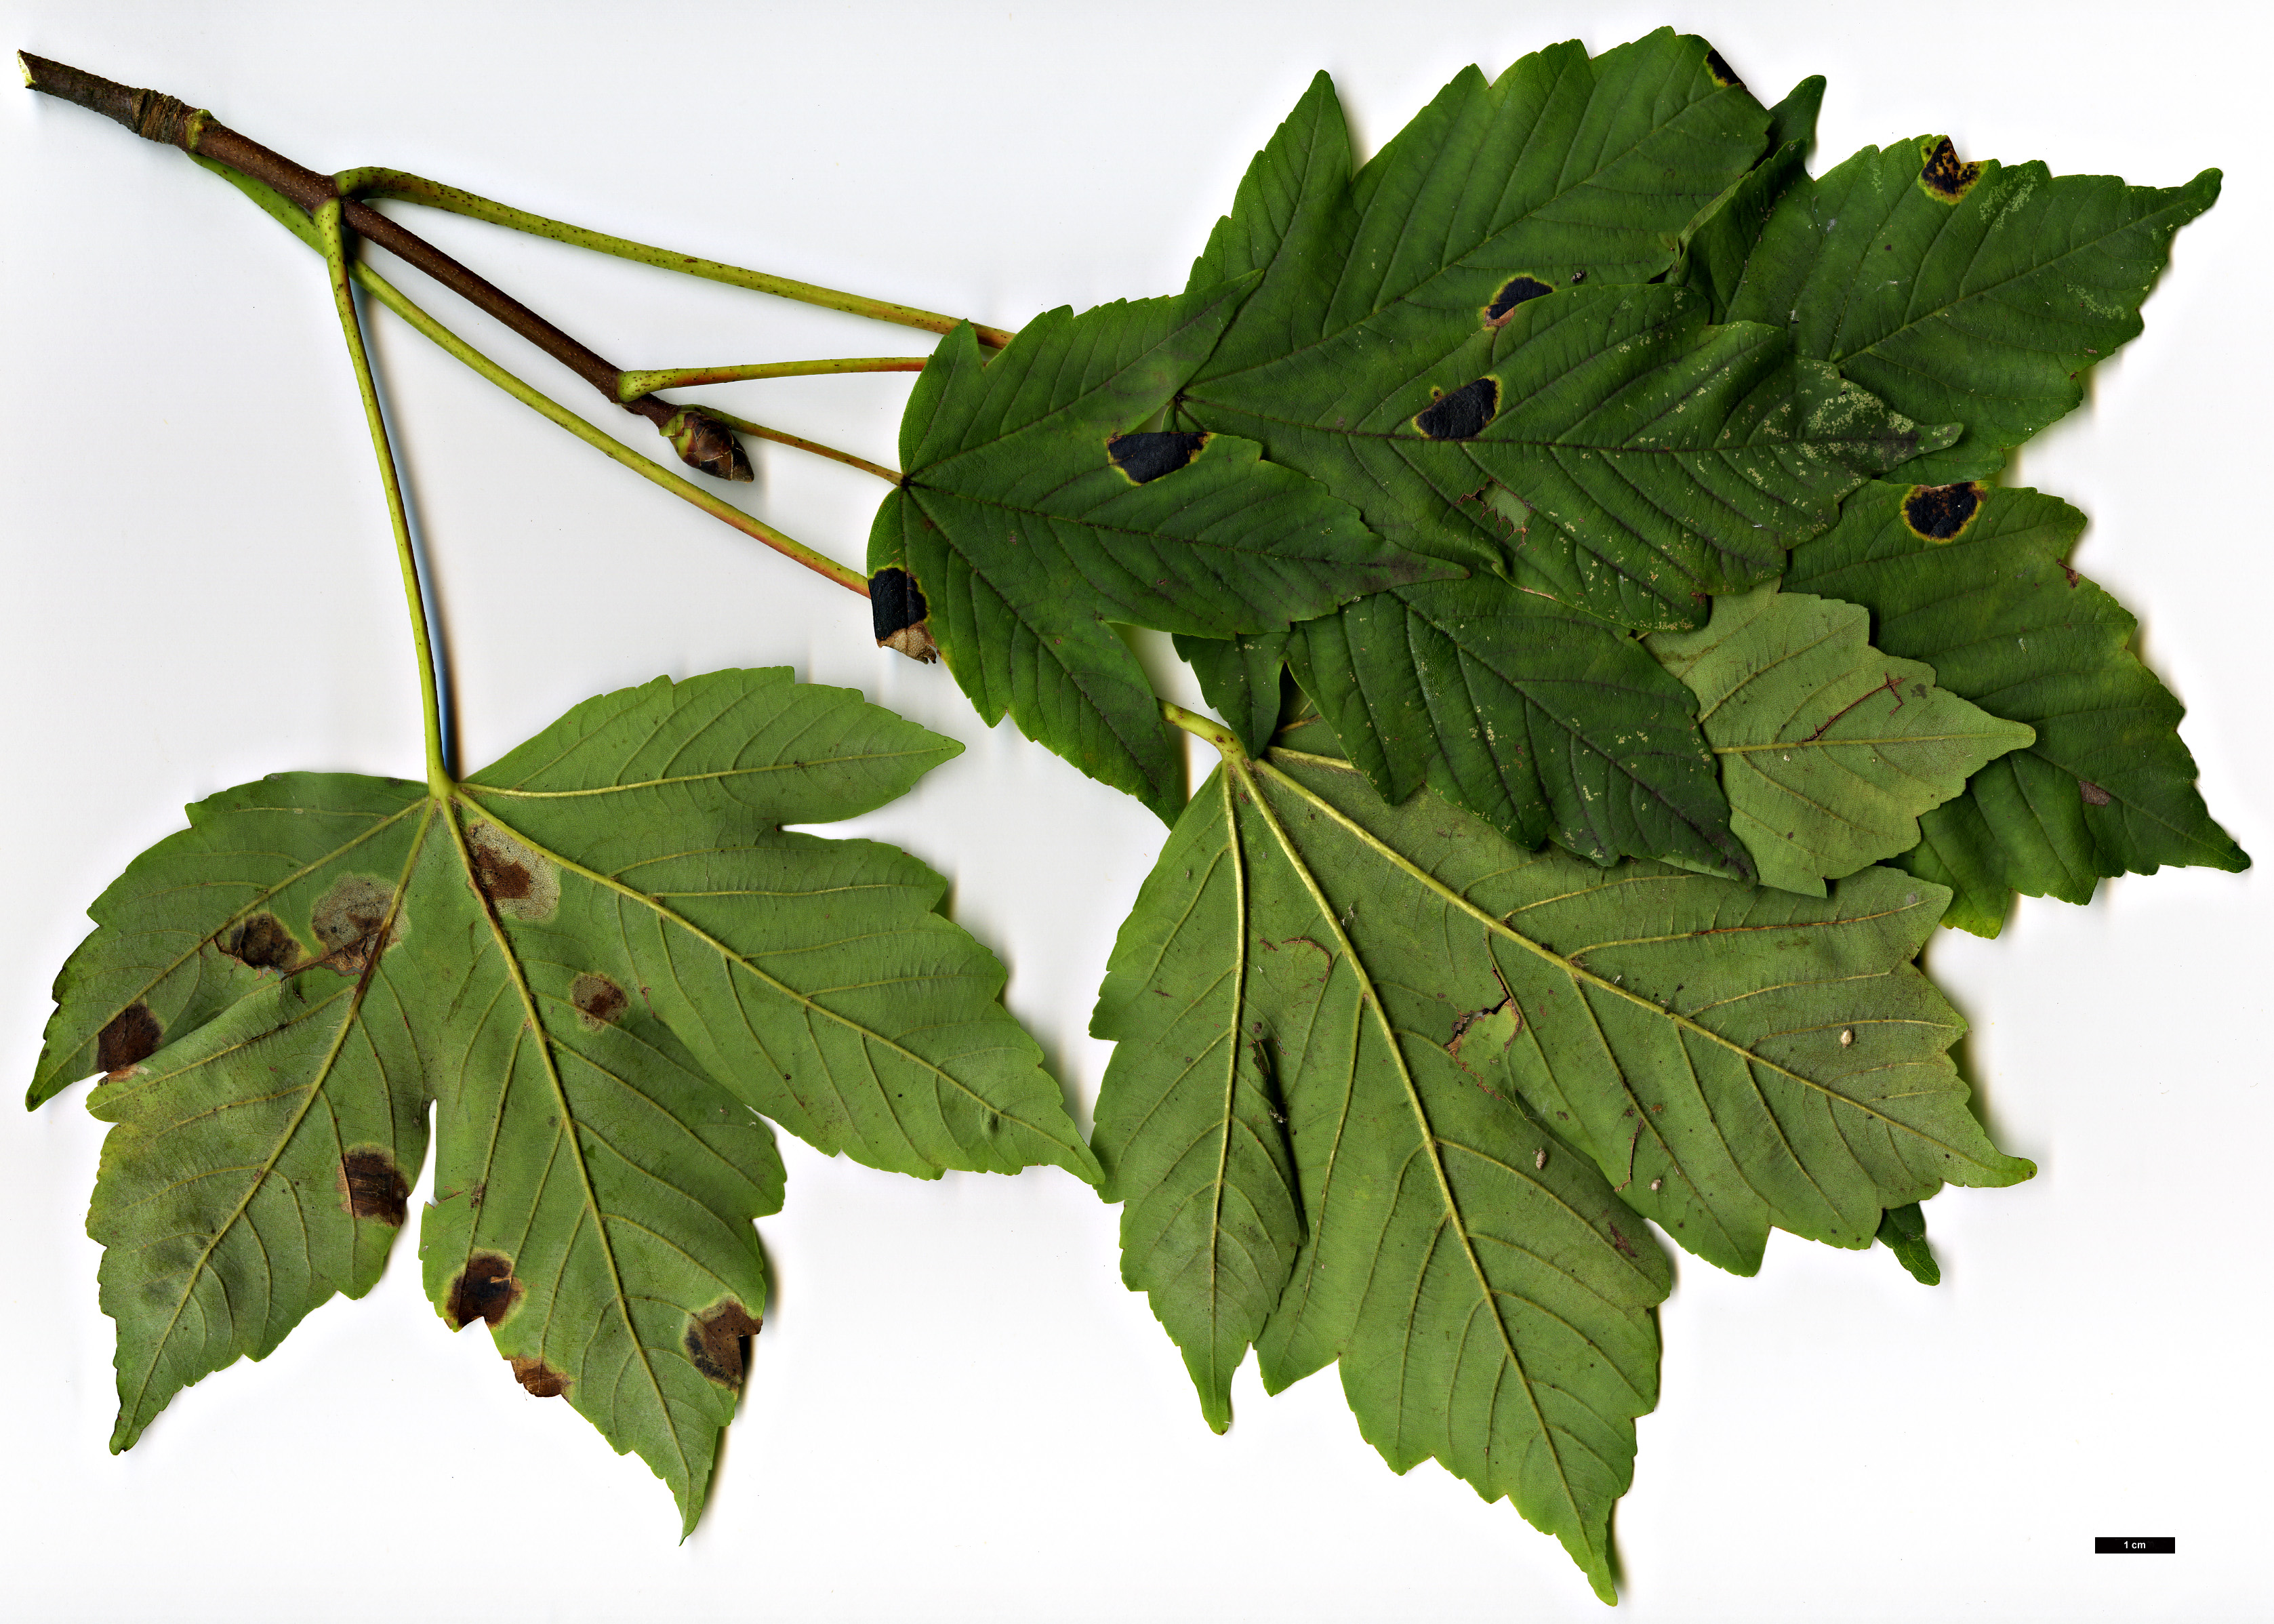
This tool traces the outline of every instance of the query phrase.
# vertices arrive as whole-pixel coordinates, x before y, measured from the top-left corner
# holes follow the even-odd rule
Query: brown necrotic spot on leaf
[[[746,1341],[758,1334],[762,1321],[749,1315],[740,1303],[731,1298],[701,1314],[689,1318],[682,1342],[691,1362],[712,1381],[728,1387],[740,1387],[744,1375]]]
[[[1920,176],[1920,184],[1929,195],[1946,202],[1957,202],[1977,183],[1984,166],[1979,162],[1961,162],[1948,137],[1943,137],[1924,150],[1924,161]]]
[[[1200,453],[1211,436],[1206,432],[1132,432],[1111,437],[1106,443],[1110,462],[1134,484],[1145,484],[1188,465]]]
[[[1500,385],[1495,378],[1487,376],[1438,396],[1434,402],[1411,419],[1415,428],[1427,438],[1442,440],[1465,440],[1480,433],[1496,414]]]
[[[1985,492],[1979,482],[1913,487],[1901,504],[1905,525],[1923,539],[1938,542],[1952,541],[1963,532],[1974,518]]]
[[[1717,85],[1724,88],[1743,88],[1743,83],[1717,49],[1709,47],[1704,62],[1707,71]]]
[[[453,1331],[480,1319],[493,1327],[502,1323],[523,1296],[523,1287],[512,1274],[511,1259],[493,1251],[473,1253],[464,1269],[451,1282],[447,1297],[446,1316]]]
[[[2093,806],[2105,806],[2112,804],[2113,797],[2105,789],[2092,781],[2080,779],[2079,784],[2080,795],[2086,804]]]
[[[408,921],[399,911],[394,911],[395,894],[391,885],[373,876],[350,875],[335,882],[314,906],[311,926],[323,951],[322,962],[345,977],[361,975],[382,949],[402,940]]]
[[[476,881],[484,896],[502,917],[526,921],[537,921],[550,918],[559,906],[560,883],[557,866],[538,855],[492,823],[469,826],[466,836]]]
[[[398,1228],[405,1222],[409,1187],[391,1152],[383,1147],[367,1147],[350,1150],[342,1158],[337,1180],[344,1209],[357,1219],[371,1219]]]
[[[875,641],[879,647],[889,647],[922,663],[936,663],[939,652],[928,630],[928,604],[915,578],[904,568],[893,565],[879,570],[869,581]]]
[[[221,951],[254,969],[290,970],[298,963],[302,953],[299,944],[276,916],[266,912],[255,914],[227,929],[216,940]]]
[[[609,977],[597,973],[586,973],[579,975],[572,985],[571,998],[580,1012],[580,1019],[588,1029],[596,1030],[618,1019],[629,1006],[629,998],[623,989]]]
[[[568,1377],[546,1365],[541,1359],[514,1357],[509,1360],[514,1377],[530,1395],[541,1398],[559,1397],[564,1395],[569,1385]]]
[[[97,1066],[103,1071],[115,1077],[152,1055],[160,1046],[162,1027],[145,1004],[138,1002],[123,1010],[101,1029],[97,1038]]]
[[[1518,305],[1554,291],[1549,283],[1530,274],[1517,274],[1503,284],[1485,310],[1485,326],[1495,328],[1503,326]],[[1575,282],[1584,275],[1583,271],[1574,277]]]

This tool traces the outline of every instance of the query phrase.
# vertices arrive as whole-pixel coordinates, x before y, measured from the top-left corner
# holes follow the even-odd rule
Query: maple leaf
[[[1780,327],[1709,325],[1710,300],[1682,286],[1653,286],[1695,222],[1717,219],[1772,136],[1798,147],[1822,86],[1807,85],[1772,116],[1739,86],[1701,41],[1663,32],[1591,60],[1574,44],[1526,56],[1491,84],[1470,69],[1360,169],[1329,80],[1321,75],[1255,160],[1191,275],[1194,289],[1241,274],[1261,280],[1174,403],[1172,424],[1244,433],[1355,504],[1380,535],[1473,571],[1468,583],[1399,588],[1292,630],[1285,648],[1299,680],[1382,793],[1398,800],[1426,780],[1528,844],[1550,837],[1597,861],[1651,854],[1742,876],[1749,871],[1685,695],[1620,629],[1694,625],[1708,597],[1775,578],[1788,545],[1831,523],[1840,494],[1958,429],[1921,430],[1817,361],[1796,358]],[[1254,743],[1278,696],[1264,646],[1211,656],[1185,639],[1208,695]]]
[[[1911,964],[1947,893],[1886,868],[1852,876],[1819,900],[1635,861],[1606,869],[1552,850],[1530,854],[1428,792],[1388,806],[1312,723],[1252,761],[1226,730],[1199,723],[1225,759],[1180,819],[1118,939],[1092,1030],[1118,1042],[1099,1098],[1096,1141],[1110,1199],[1124,1200],[1123,1268],[1183,1351],[1211,1425],[1229,1423],[1229,1380],[1251,1345],[1272,1392],[1335,1362],[1361,1430],[1398,1471],[1430,1456],[1558,1538],[1608,1600],[1609,1508],[1630,1480],[1634,1417],[1655,1402],[1657,1339],[1649,1312],[1672,1279],[1644,1220],[1715,1263],[1751,1273],[1772,1225],[1846,1247],[1871,1245],[1886,1214],[1952,1183],[2004,1185],[2034,1170],[1989,1145],[1946,1052],[1964,1024]]]
[[[998,1002],[1004,971],[979,944],[933,911],[945,883],[892,847],[788,832],[782,824],[851,817],[893,799],[960,747],[839,689],[796,684],[779,668],[659,681],[583,703],[487,770],[441,790],[393,778],[288,773],[223,792],[190,808],[192,827],[142,853],[91,908],[98,928],[64,967],[30,1102],[99,1068],[88,1109],[110,1123],[88,1225],[102,1245],[102,1303],[118,1325],[119,1448],[126,1448],[178,1389],[243,1356],[263,1357],[320,1302],[370,1289],[402,1225],[436,1108],[436,1199],[420,1218],[427,1295],[453,1330],[481,1320],[524,1389],[568,1400],[620,1450],[635,1449],[670,1486],[690,1528],[700,1509],[767,1289],[751,1219],[779,1209],[784,1174],[764,1116],[869,1165],[936,1177],[944,1169],[1096,1170],[1030,1040]]]

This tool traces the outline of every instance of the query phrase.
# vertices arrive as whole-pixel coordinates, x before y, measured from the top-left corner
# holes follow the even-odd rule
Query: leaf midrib
[[[735,768],[565,790],[533,790],[486,784],[475,780],[462,780],[459,787],[481,793],[521,799],[567,799],[629,793],[689,784],[716,782],[775,772],[804,771],[818,768],[891,763],[911,757],[941,756],[941,749],[937,748],[836,756],[811,761],[792,761],[756,767]]]
[[[576,1170],[584,1203],[580,1222],[589,1216],[607,1271],[613,1305],[636,1357],[690,1494],[697,1477],[646,1343],[632,1317],[630,1302],[608,1226],[609,1215],[599,1201],[582,1139],[583,1122],[568,1098],[553,1049],[553,1041],[497,909],[482,888],[456,807],[441,807],[441,816],[449,829],[465,880],[476,898],[523,1014],[522,1027],[536,1048],[558,1112],[561,1130],[554,1141],[555,1155],[565,1144]],[[467,796],[456,795],[456,807],[468,807],[517,839],[520,836]],[[576,1234],[573,1229],[560,1251],[559,1274],[565,1275],[574,1252]],[[501,1123],[514,1064],[508,1056],[500,1093],[497,1120]],[[535,1222],[536,1204],[531,1202],[528,1223]],[[558,1301],[558,1277],[553,1300]]]
[[[1242,781],[1249,804],[1254,808],[1301,882],[1359,981],[1361,1003],[1382,1033],[1419,1132],[1421,1151],[1427,1155],[1439,1191],[1445,1222],[1458,1238],[1482,1304],[1490,1311],[1506,1365],[1517,1371],[1535,1426],[1555,1466],[1555,1479],[1563,1494],[1577,1538],[1587,1540],[1586,1522],[1562,1462],[1562,1452],[1534,1392],[1532,1380],[1498,1311],[1498,1294],[1486,1273],[1445,1168],[1442,1144],[1410,1071],[1399,1032],[1390,1022],[1368,971],[1318,883],[1271,809],[1252,770],[1269,767],[1226,752],[1224,761],[1227,797],[1231,794],[1229,778],[1236,774]],[[1239,840],[1236,815],[1229,830],[1231,840]],[[1275,772],[1280,782],[1294,781]],[[1423,1275],[1417,1272],[1416,1290]]]

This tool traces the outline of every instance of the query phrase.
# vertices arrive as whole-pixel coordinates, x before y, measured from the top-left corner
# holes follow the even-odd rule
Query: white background
[[[2016,477],[2076,500],[2094,521],[2076,562],[2142,616],[2147,655],[2182,698],[2210,807],[2248,848],[2274,852],[2267,697],[2270,174],[2264,13],[2239,7],[1742,4],[923,6],[152,5],[11,0],[0,41],[175,93],[319,169],[385,162],[629,236],[1013,327],[1044,307],[1174,291],[1249,158],[1320,66],[1331,70],[1370,151],[1469,61],[1487,68],[1574,33],[1599,49],[1668,22],[1706,34],[1766,101],[1810,71],[1830,75],[1817,169],[1861,145],[1947,130],[1962,152],[2172,185],[2220,163],[2225,199],[2183,235],[2141,342],[2098,372],[2091,404],[2026,451]],[[706,1519],[682,1545],[667,1492],[562,1405],[526,1398],[479,1334],[448,1336],[418,1292],[410,1235],[372,1296],[318,1309],[265,1365],[239,1364],[182,1395],[129,1456],[109,1457],[111,1342],[81,1224],[101,1139],[77,1087],[33,1117],[0,1117],[0,1613],[26,1619],[1562,1619],[1600,1611],[1557,1546],[1430,1464],[1396,1479],[1359,1437],[1330,1373],[1269,1401],[1244,1372],[1228,1437],[1207,1432],[1171,1345],[1116,1274],[1116,1213],[1063,1173],[912,1182],[785,1145],[790,1205],[762,1228],[779,1284]],[[2088,910],[2029,901],[1995,944],[1943,934],[1929,967],[1976,1024],[1963,1054],[2000,1143],[2042,1169],[2013,1191],[1945,1193],[1927,1208],[1946,1284],[1920,1288],[1891,1259],[1776,1238],[1753,1281],[1685,1259],[1662,1319],[1665,1380],[1617,1525],[1629,1612],[1645,1620],[2219,1619],[2267,1616],[2269,1007],[2274,892],[2264,870],[2120,880]],[[12,786],[1,803],[0,1076],[29,1078],[55,969],[86,930],[84,906],[193,798],[282,769],[418,773],[418,717],[402,609],[368,446],[317,261],[217,180],[85,111],[0,91],[1,722]],[[862,822],[951,876],[953,913],[1010,964],[1009,1004],[1042,1041],[1085,1126],[1108,1054],[1085,1026],[1111,939],[1163,835],[1149,815],[1010,733],[983,731],[946,674],[872,649],[863,605],[610,465],[380,316],[378,339],[456,671],[464,766],[478,766],[590,694],[655,676],[772,662],[862,692],[969,745],[911,797]],[[928,339],[396,208],[626,366],[921,350]],[[859,473],[756,446],[762,481],[736,497],[794,536],[857,564],[880,487]],[[721,403],[892,462],[905,377],[740,385]],[[471,315],[463,330],[597,420],[647,435],[559,369]],[[2173,1533],[2176,1558],[2094,1558],[2098,1533]]]

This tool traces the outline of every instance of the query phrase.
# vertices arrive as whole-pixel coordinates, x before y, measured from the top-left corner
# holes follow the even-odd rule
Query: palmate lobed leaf
[[[1572,608],[1645,628],[1694,624],[1698,597],[1773,576],[1784,546],[1828,523],[1840,493],[1916,449],[1917,429],[1816,364],[1795,364],[1781,328],[1707,330],[1708,304],[1682,288],[1631,286],[1668,268],[1686,227],[1752,167],[1766,142],[1772,116],[1731,79],[1703,41],[1664,31],[1591,60],[1574,44],[1524,57],[1493,84],[1467,70],[1370,162],[1354,171],[1348,132],[1323,74],[1254,162],[1192,274],[1193,289],[1247,274],[1262,279],[1178,402],[1178,424],[1242,432],[1357,505],[1377,532],[1412,549],[1499,574]]]
[[[1840,597],[1870,610],[1875,643],[1893,654],[1931,662],[1941,684],[1997,715],[2031,726],[2035,741],[1977,771],[1960,797],[1923,816],[1920,843],[1899,860],[1904,867],[1956,892],[1946,921],[1987,936],[1999,934],[2015,891],[2087,903],[2099,878],[2173,863],[2239,871],[2251,860],[2210,816],[2195,786],[2196,764],[2177,730],[2184,709],[2130,649],[2135,618],[2066,561],[2086,523],[2067,503],[2032,490],[1966,484],[1923,487],[1879,481],[1852,496],[1836,528],[1796,553],[1786,587]]]
[[[1192,275],[1194,289],[1240,274],[1262,279],[1175,405],[1174,424],[1245,433],[1358,506],[1369,526],[1408,548],[1468,566],[1472,580],[1395,589],[1291,630],[1286,653],[1299,680],[1382,793],[1397,801],[1427,780],[1521,842],[1553,838],[1600,862],[1646,854],[1739,876],[1751,872],[1686,694],[1620,629],[1692,625],[1710,596],[1774,578],[1788,545],[1831,523],[1840,494],[1956,428],[1921,431],[1817,362],[1796,360],[1780,328],[1708,327],[1709,300],[1681,287],[1636,285],[1669,267],[1689,229],[1714,221],[1772,135],[1796,145],[1812,128],[1816,81],[1773,114],[1753,101],[1700,41],[1664,32],[1591,60],[1574,44],[1522,59],[1493,84],[1467,71],[1374,158],[1357,169],[1333,88],[1322,74],[1253,164]],[[1186,639],[1206,692],[1254,745],[1277,698],[1263,647],[1210,655]]]
[[[1721,1267],[1751,1273],[1772,1226],[1843,1246],[1870,1246],[1886,1214],[1952,1184],[2009,1184],[2033,1170],[1989,1145],[1946,1052],[1964,1024],[1912,964],[1947,894],[1888,868],[1867,869],[1818,900],[1636,861],[1605,869],[1554,851],[1527,853],[1427,791],[1389,807],[1312,723],[1253,762],[1235,747],[1179,822],[1118,939],[1092,1031],[1118,1042],[1098,1101],[1096,1147],[1123,1214],[1123,1268],[1182,1350],[1212,1426],[1229,1421],[1229,1379],[1251,1344],[1270,1391],[1336,1362],[1361,1429],[1397,1470],[1432,1457],[1557,1538],[1609,1600],[1608,1515],[1631,1477],[1634,1418],[1655,1402],[1657,1340],[1650,1312],[1672,1278],[1643,1219]]]
[[[1984,763],[2033,741],[2031,728],[1990,715],[1936,685],[1931,666],[1888,657],[1869,644],[1869,614],[1862,606],[1770,587],[1718,599],[1707,628],[1651,637],[1650,651],[1698,695],[1704,728],[1731,801],[1733,828],[1755,859],[1762,883],[1820,897],[1825,883],[1907,852],[1919,841],[1919,816],[1956,796]]]
[[[591,700],[445,797],[397,780],[290,774],[226,792],[191,808],[192,828],[142,854],[93,907],[99,928],[65,966],[33,1099],[100,1064],[90,1109],[118,1125],[107,1139],[88,1229],[104,1245],[102,1302],[117,1323],[122,1448],[180,1387],[245,1354],[259,1358],[326,1297],[367,1291],[382,1267],[424,1154],[427,1106],[437,1108],[437,1199],[420,1223],[426,1290],[454,1329],[481,1319],[528,1391],[568,1401],[664,1477],[693,1525],[764,1302],[765,1274],[750,1220],[779,1207],[783,1172],[761,1110],[825,1149],[917,1175],[1048,1163],[1096,1176],[1034,1045],[1000,1006],[1001,966],[934,909],[944,883],[892,847],[786,832],[783,823],[850,817],[892,799],[959,747],[840,690],[797,685],[779,669],[659,682]]]
[[[1146,430],[1209,352],[1254,283],[1251,276],[1168,298],[1044,313],[990,360],[965,326],[945,338],[913,394],[900,432],[904,481],[881,508],[870,532],[869,569],[908,571],[928,605],[930,634],[968,695],[990,724],[1009,711],[1028,735],[1172,820],[1185,798],[1182,752],[1160,717],[1142,671],[1108,621],[1208,637],[1274,631],[1389,585],[1459,572],[1391,547],[1370,533],[1353,509],[1297,472],[1260,460],[1255,444],[1230,436]]]

